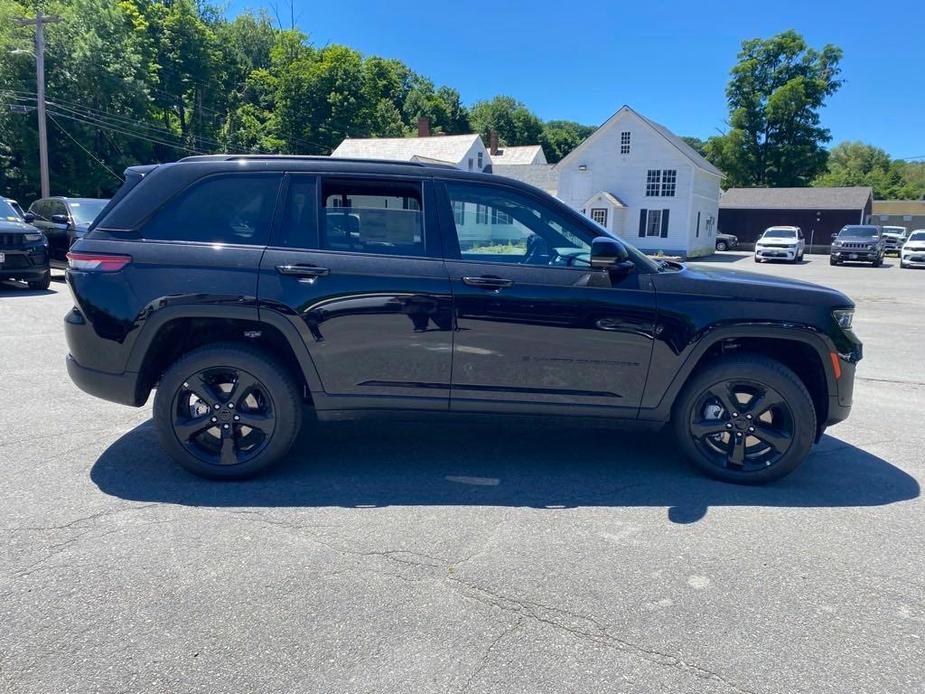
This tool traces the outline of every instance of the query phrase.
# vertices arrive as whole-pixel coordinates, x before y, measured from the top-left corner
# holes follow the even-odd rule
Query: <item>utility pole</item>
[[[44,54],[44,25],[61,21],[60,17],[44,15],[39,9],[34,19],[22,18],[14,19],[14,23],[19,26],[35,26],[35,49],[37,92],[37,106],[41,192],[41,198],[50,197],[46,116],[45,109]]]

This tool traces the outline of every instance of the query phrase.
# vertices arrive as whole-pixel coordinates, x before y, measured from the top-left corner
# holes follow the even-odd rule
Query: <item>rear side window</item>
[[[388,180],[358,180],[324,179],[322,185],[322,207],[320,237],[320,247],[324,249],[368,253],[413,256],[425,256],[422,195],[420,183]]]
[[[266,245],[271,227],[281,175],[230,174],[203,179],[167,202],[144,226],[141,231],[143,238],[155,240],[177,240],[216,243]]]

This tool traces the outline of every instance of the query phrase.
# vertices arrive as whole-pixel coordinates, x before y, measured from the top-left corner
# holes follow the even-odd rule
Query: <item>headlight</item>
[[[839,247],[842,245],[842,241],[836,239],[836,240],[833,241],[832,246],[835,247]]]
[[[40,233],[27,233],[23,235],[25,241],[40,241],[43,239],[43,235]]]
[[[839,327],[845,330],[849,330],[852,328],[854,309],[837,309],[832,312],[834,318]]]

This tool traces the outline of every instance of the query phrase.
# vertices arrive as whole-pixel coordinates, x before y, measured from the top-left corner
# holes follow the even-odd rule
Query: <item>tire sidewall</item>
[[[213,479],[242,479],[256,475],[272,465],[288,453],[297,435],[302,418],[300,397],[291,379],[283,366],[257,348],[230,346],[206,346],[191,352],[174,363],[164,374],[156,390],[154,405],[154,419],[163,447],[179,465],[196,475]],[[178,440],[172,426],[174,401],[177,392],[188,378],[202,369],[221,367],[243,370],[252,375],[263,385],[270,400],[276,420],[273,433],[266,447],[250,460],[231,466],[219,466],[199,460]]]

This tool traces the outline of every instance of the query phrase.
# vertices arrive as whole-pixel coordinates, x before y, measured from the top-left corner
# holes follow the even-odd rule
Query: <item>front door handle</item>
[[[276,270],[281,274],[303,277],[314,278],[329,275],[331,269],[312,265],[282,265],[276,266]]]
[[[492,276],[486,275],[484,276],[466,276],[462,277],[463,283],[471,286],[489,290],[497,290],[513,286],[514,282],[513,280]]]

